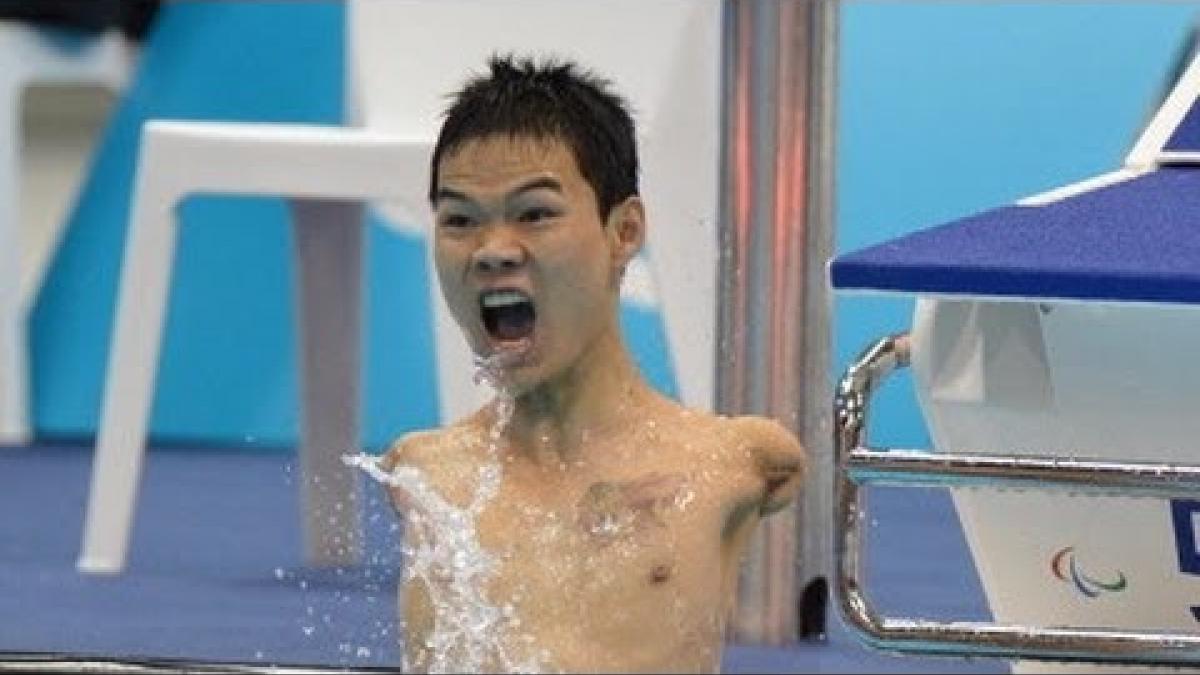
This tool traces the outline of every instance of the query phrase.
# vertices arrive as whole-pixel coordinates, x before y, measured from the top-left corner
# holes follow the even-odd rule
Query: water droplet
[[[674,503],[677,510],[685,510],[688,505],[694,500],[695,494],[690,488],[683,491],[676,493]]]

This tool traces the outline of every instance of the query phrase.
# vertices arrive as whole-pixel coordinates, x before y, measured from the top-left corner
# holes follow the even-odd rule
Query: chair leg
[[[145,450],[145,441],[161,344],[165,311],[177,236],[173,215],[174,197],[139,184],[136,198],[123,260],[115,322],[105,382],[103,404],[85,521],[82,553],[77,565],[81,572],[116,574],[124,569],[132,525],[133,513]]]
[[[0,111],[0,137],[10,141],[0,144],[0,444],[24,444],[29,441],[30,433],[27,414],[27,358],[25,316],[20,297],[21,256],[20,252],[19,165],[17,151],[19,147],[19,89],[15,87],[3,87],[10,92],[3,100],[8,107]]]
[[[361,305],[362,301],[363,207],[359,202],[292,200],[297,276],[297,316],[299,325],[302,428],[300,450],[302,485],[302,502],[306,561],[314,566],[358,565],[363,556],[363,534],[360,513],[362,483],[359,473],[341,463],[341,455],[359,451]]]
[[[10,271],[18,256],[9,252],[0,253],[0,445],[24,445],[30,441],[30,431],[27,422],[27,392],[26,333],[23,309],[19,301],[16,274]],[[8,233],[0,234],[0,251],[10,245]]]

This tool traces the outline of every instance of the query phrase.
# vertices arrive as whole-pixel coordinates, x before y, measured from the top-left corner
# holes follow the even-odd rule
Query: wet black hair
[[[489,73],[470,78],[461,90],[452,95],[431,159],[429,198],[432,204],[439,189],[439,162],[469,141],[496,135],[563,142],[572,152],[580,172],[595,193],[601,218],[606,219],[612,208],[638,192],[638,162],[634,122],[627,102],[613,90],[609,81],[571,61],[552,59],[537,63],[530,57],[493,55],[488,61]]]

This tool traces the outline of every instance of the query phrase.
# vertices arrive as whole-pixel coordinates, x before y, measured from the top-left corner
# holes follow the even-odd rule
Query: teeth
[[[481,300],[483,307],[488,308],[503,307],[522,303],[529,302],[528,296],[521,292],[517,291],[506,290],[504,291],[491,291],[484,294]]]

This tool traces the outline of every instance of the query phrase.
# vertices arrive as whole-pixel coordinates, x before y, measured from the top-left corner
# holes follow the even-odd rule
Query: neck
[[[516,396],[512,419],[505,433],[518,453],[540,464],[564,465],[580,460],[588,447],[588,439],[599,437],[628,419],[630,411],[646,405],[653,393],[630,358],[615,330],[601,336],[567,369],[533,388]]]

